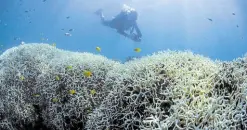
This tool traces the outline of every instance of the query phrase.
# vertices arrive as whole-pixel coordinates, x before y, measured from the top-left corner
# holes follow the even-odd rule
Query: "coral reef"
[[[26,124],[35,126],[34,122],[40,122],[49,128],[59,129],[61,128],[66,129],[76,127],[83,128],[85,124],[87,115],[96,107],[99,105],[106,95],[110,92],[111,88],[103,87],[107,72],[116,66],[120,65],[119,63],[106,59],[105,57],[93,55],[88,53],[73,53],[57,49],[54,47],[47,44],[27,44],[7,50],[0,58],[1,63],[0,78],[1,83],[0,92],[1,108],[0,106],[1,117],[0,126],[3,129],[26,129]],[[85,77],[83,74],[84,69],[93,73],[92,77]],[[93,95],[89,92],[92,90],[96,91],[97,93]],[[70,93],[71,90],[75,93]]]
[[[168,51],[155,53],[152,55],[132,60],[123,64],[106,58],[102,56],[88,53],[78,53],[61,50],[47,44],[24,44],[10,49],[3,53],[0,57],[0,129],[12,130],[29,129],[38,129],[65,130],[69,129],[108,130],[123,130],[152,129],[156,130],[179,129],[247,129],[246,101],[247,91],[247,60],[246,56],[235,60],[231,62],[213,61],[208,58],[186,51],[182,52],[178,51]],[[91,76],[85,74],[85,72],[90,72]]]

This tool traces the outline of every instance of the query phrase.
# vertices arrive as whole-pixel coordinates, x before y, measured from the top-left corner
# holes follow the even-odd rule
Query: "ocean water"
[[[1,51],[19,45],[22,41],[26,43],[56,43],[57,47],[63,49],[73,51],[97,53],[96,48],[97,46],[101,48],[101,54],[111,59],[124,61],[129,57],[139,57],[151,54],[158,51],[170,49],[171,50],[190,50],[195,53],[200,54],[213,59],[228,60],[243,56],[247,50],[247,19],[246,10],[247,2],[244,0],[216,0],[159,0],[155,1],[143,0],[106,0],[102,1],[92,0],[88,1],[82,0],[1,0],[0,9],[0,27],[1,33],[0,37]],[[134,8],[138,13],[138,18],[137,23],[143,35],[141,43],[136,43],[131,40],[120,35],[113,29],[102,25],[99,17],[94,14],[95,10],[102,9],[106,19],[110,19],[118,14],[121,10],[124,3]],[[136,48],[141,48],[141,52],[137,53],[133,50]],[[64,35],[67,31],[73,35],[69,37]],[[70,32],[69,29],[74,29]]]
[[[0,0],[0,112],[0,130],[145,130],[247,130],[247,54],[247,0],[86,0]],[[119,14],[125,4],[137,10],[138,16],[137,23],[142,34],[141,42],[136,42],[119,34],[116,30],[103,25],[95,12],[101,8],[107,21]]]

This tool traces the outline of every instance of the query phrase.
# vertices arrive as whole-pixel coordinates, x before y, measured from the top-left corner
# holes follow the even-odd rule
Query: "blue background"
[[[86,0],[46,0],[44,3],[43,0],[0,0],[0,44],[4,46],[0,48],[2,51],[14,46],[20,45],[21,41],[28,43],[56,43],[58,48],[74,51],[87,52],[98,54],[95,48],[98,46],[102,48],[101,54],[111,59],[124,61],[128,56],[142,56],[149,55],[155,52],[168,49],[173,50],[190,50],[196,54],[200,54],[213,59],[228,60],[232,60],[238,57],[242,57],[247,51],[247,0]],[[116,33],[115,30],[101,25],[100,18],[92,13],[102,7],[106,19],[110,19],[119,13],[124,3],[136,9],[139,13],[138,24],[142,32],[143,36],[141,43],[136,43]],[[64,35],[70,29],[74,29],[70,38]],[[136,47],[143,49],[140,53],[133,52]],[[48,41],[42,41],[41,38],[48,39]],[[14,36],[21,39],[14,40]],[[209,22],[208,18],[214,20]],[[70,15],[69,19],[65,18]]]

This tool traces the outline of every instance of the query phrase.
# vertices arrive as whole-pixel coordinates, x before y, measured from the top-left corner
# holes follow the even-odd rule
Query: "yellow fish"
[[[24,76],[20,76],[20,80],[22,81],[26,79],[25,78]]]
[[[139,48],[135,48],[134,51],[137,52],[141,52],[141,49]]]
[[[96,50],[99,52],[101,52],[101,48],[100,47],[96,47]]]
[[[58,102],[58,99],[57,98],[53,98],[52,101],[53,102]]]
[[[74,90],[70,90],[69,93],[73,95],[77,92]]]
[[[54,43],[50,44],[54,47],[56,47],[56,43]]]
[[[40,94],[33,94],[34,97],[40,97]]]
[[[87,110],[87,113],[91,113],[91,110]]]
[[[74,68],[70,65],[69,65],[65,68],[70,69]]]
[[[90,94],[93,95],[97,94],[96,93],[96,91],[97,90],[94,89],[90,90]]]
[[[60,79],[59,75],[58,77],[57,75],[55,78],[56,81],[59,81]]]
[[[91,77],[92,75],[91,71],[85,70],[83,73],[84,76],[87,77]]]

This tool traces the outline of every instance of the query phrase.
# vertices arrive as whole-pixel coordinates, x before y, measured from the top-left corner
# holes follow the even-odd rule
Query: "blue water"
[[[43,0],[0,0],[0,44],[4,46],[0,48],[3,51],[11,47],[19,45],[23,41],[27,43],[56,43],[58,48],[74,51],[85,52],[98,53],[95,49],[98,45],[102,50],[100,54],[112,59],[124,61],[129,56],[145,56],[161,50],[190,50],[195,53],[200,54],[213,59],[228,60],[243,56],[247,51],[247,0],[153,0],[87,0],[46,0],[44,3]],[[119,13],[124,3],[136,9],[140,13],[137,21],[143,35],[142,43],[136,43],[118,34],[112,29],[101,25],[100,18],[92,13],[98,9],[102,8],[107,19],[110,19]],[[75,29],[71,33],[71,38],[64,35],[70,29]],[[136,47],[143,49],[140,53],[133,52]],[[43,41],[40,39],[49,39]],[[67,19],[68,15],[71,18]]]

